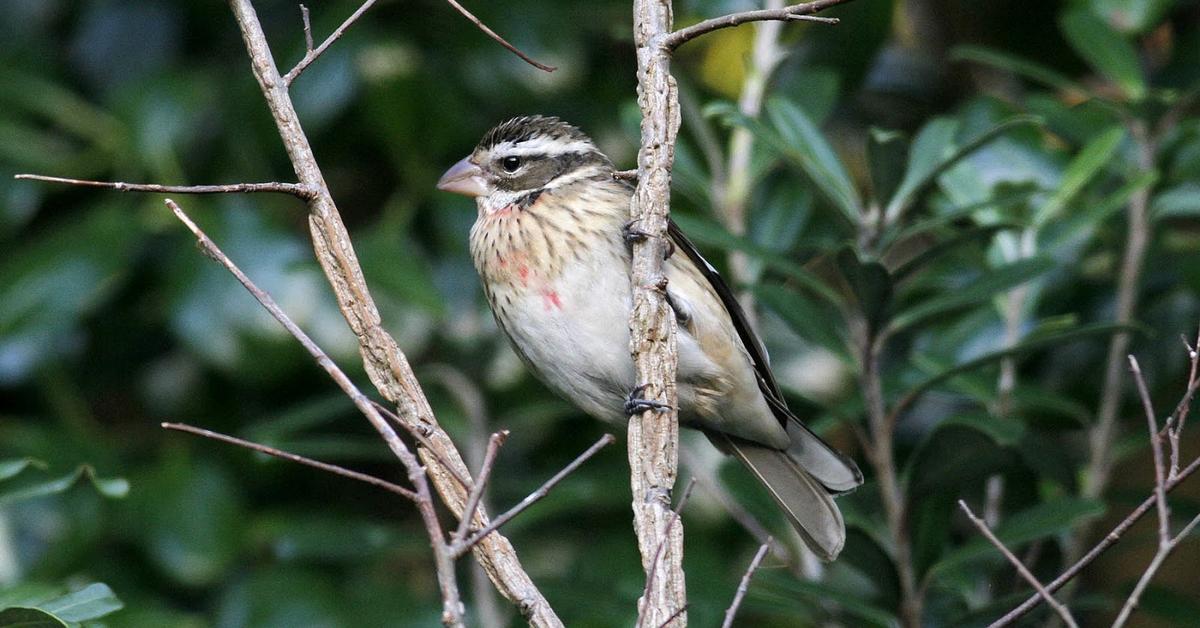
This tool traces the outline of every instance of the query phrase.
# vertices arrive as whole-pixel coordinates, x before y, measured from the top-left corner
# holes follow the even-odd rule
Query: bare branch
[[[1108,533],[1104,538],[1045,587],[1050,592],[1056,591],[1076,577],[1084,569],[1109,548],[1120,540],[1124,533],[1154,507],[1157,501],[1157,495],[1152,495],[1147,498]],[[988,628],[1002,628],[1018,620],[1043,601],[1040,595],[1035,593],[1019,605],[989,625]],[[1179,485],[1200,468],[1200,456],[1181,470],[1177,476],[1167,482],[1166,489],[1168,493]]]
[[[414,501],[418,498],[415,492],[386,480],[339,466],[315,460],[265,445],[245,440],[210,430],[180,423],[162,422],[160,427],[170,430],[185,432],[241,447],[279,458],[287,460],[378,487]]]
[[[635,183],[637,182],[639,175],[637,169],[614,171],[612,175],[614,179],[620,180],[631,181]]]
[[[393,337],[383,328],[381,316],[367,286],[348,233],[327,187],[260,24],[250,0],[229,0],[249,55],[252,69],[300,182],[315,191],[308,203],[310,231],[316,256],[334,292],[339,308],[359,343],[364,369],[385,400],[396,404],[396,414],[415,434],[417,425],[426,435],[417,453],[446,506],[457,516],[463,511],[471,483],[458,481],[471,475],[451,438],[439,425],[409,363]],[[474,547],[474,556],[501,594],[515,606],[532,625],[556,627],[563,624],[523,568],[512,544],[502,535],[494,533]],[[489,523],[485,512],[477,508],[472,526],[482,527]]]
[[[101,188],[122,192],[137,192],[179,194],[218,194],[241,193],[284,193],[306,201],[314,195],[313,190],[302,184],[274,182],[206,185],[189,185],[185,186],[115,182],[77,179],[33,174],[16,174],[13,179],[30,180],[79,186]]]
[[[761,545],[744,574],[738,586],[734,597],[724,616],[722,628],[732,628],[734,618],[747,592],[753,574],[757,570],[765,556],[770,546],[769,542]]]
[[[969,519],[986,539],[995,546],[1014,567],[1017,571],[1055,611],[1068,628],[1077,628],[1078,625],[1067,607],[1057,600],[1011,551],[1004,544],[991,530],[988,525],[971,510],[964,500],[960,499],[957,503]]]
[[[788,6],[781,9],[767,9],[739,12],[705,20],[697,24],[671,32],[663,41],[663,46],[669,50],[673,50],[683,44],[702,35],[724,28],[732,27],[751,22],[772,20],[779,21],[811,21],[829,24],[837,24],[838,20],[834,18],[814,17],[813,14],[833,6],[847,2],[849,0],[815,0],[817,1]]]
[[[666,301],[667,278],[664,268],[669,217],[670,181],[676,140],[681,118],[676,84],[670,73],[670,50],[662,43],[672,30],[672,0],[634,0],[634,37],[637,59],[638,103],[642,118],[638,159],[639,175],[629,217],[649,236],[633,244],[631,271],[632,312],[630,318],[630,346],[636,377],[645,398],[665,404],[666,412],[644,411],[628,418],[628,450],[634,524],[643,569],[649,584],[652,571],[659,570],[658,548],[663,546],[660,585],[638,601],[639,617],[652,627],[668,622],[685,626],[686,582],[682,566],[683,526],[677,524],[671,508],[671,492],[676,482],[679,446],[676,379],[678,361],[675,317]]]
[[[312,49],[312,38],[307,9],[301,4],[302,15],[304,22],[306,41],[306,54],[297,64],[281,78],[285,89],[310,65],[325,52],[328,47],[341,38],[347,29],[351,26],[377,2],[377,0],[367,0],[316,48]]]
[[[182,210],[173,200],[167,198],[165,202],[175,215],[196,237],[204,253],[225,267],[251,294],[310,354],[360,410],[407,469],[409,478],[415,487],[415,501],[429,536],[435,559],[437,577],[443,600],[442,623],[449,627],[463,626],[464,607],[458,591],[453,560],[432,501],[425,470],[389,424],[376,410],[372,403],[324,351],[287,316],[268,294],[256,286]]]
[[[302,15],[303,29],[304,34],[306,55],[312,53],[314,47],[309,10],[306,5],[300,3],[299,7]]]
[[[495,32],[464,7],[456,0],[445,0],[455,9],[489,37],[527,63],[541,70],[548,72],[552,72],[558,69],[554,66],[550,66],[539,62],[533,59],[503,38]]]
[[[657,575],[661,556],[667,541],[668,537],[664,536],[656,549],[652,559],[651,568],[647,576],[643,591],[643,599],[649,598]],[[672,524],[679,522],[681,518],[681,512],[686,505],[697,482],[696,476],[692,476],[685,487],[673,511]],[[668,619],[661,623],[664,625],[669,623],[677,616],[680,611],[686,611],[686,604]],[[639,614],[635,626],[643,626],[643,618],[642,609],[639,609]]]
[[[496,457],[500,447],[506,439],[509,433],[506,429],[491,435],[479,470],[475,478],[475,482],[467,501],[458,527],[453,537],[456,541],[466,538],[470,523],[479,505],[494,465]]]
[[[1160,547],[1169,544],[1170,540],[1169,525],[1170,513],[1166,498],[1165,482],[1166,478],[1161,439],[1158,432],[1157,422],[1144,378],[1137,360],[1132,354],[1127,357],[1145,413],[1148,427],[1155,474],[1155,496],[1159,522],[1158,529]]]
[[[594,455],[601,449],[616,440],[611,434],[606,434],[600,439],[547,481],[540,487],[512,508],[496,517],[491,523],[463,541],[457,542],[451,546],[452,556],[460,556],[500,527],[543,498],[561,481]]]

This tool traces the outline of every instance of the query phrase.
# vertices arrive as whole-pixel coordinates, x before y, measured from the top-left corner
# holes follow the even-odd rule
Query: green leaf
[[[838,294],[821,279],[801,265],[785,258],[775,252],[754,243],[745,238],[734,235],[715,223],[681,214],[671,217],[690,238],[699,244],[744,252],[765,265],[799,284],[816,296],[833,305],[841,307],[842,302]]]
[[[905,393],[901,399],[914,399],[928,390],[956,376],[999,361],[1007,357],[1012,357],[1071,341],[1084,338],[1133,331],[1138,328],[1126,325],[1110,324],[1105,323],[1088,325],[1066,330],[1057,331],[1037,336],[1032,335],[1022,342],[1009,348],[990,352],[947,369],[928,378]]]
[[[6,480],[16,476],[25,470],[31,467],[45,469],[46,463],[30,458],[26,457],[24,458],[6,459],[0,460],[0,481]]]
[[[106,584],[100,583],[93,583],[79,590],[41,605],[42,609],[67,622],[79,622],[96,619],[121,609],[123,604]]]
[[[956,290],[949,290],[940,296],[924,300],[914,306],[895,315],[889,325],[889,333],[897,333],[959,310],[974,307],[990,299],[998,293],[1011,289],[1053,269],[1055,265],[1052,259],[1039,257],[1024,259],[992,271],[986,272],[983,276]]]
[[[1146,85],[1136,51],[1131,43],[1107,24],[1085,9],[1080,8],[1067,11],[1060,19],[1060,28],[1073,49],[1095,69],[1118,85],[1130,100],[1141,100],[1146,94]]]
[[[837,253],[837,261],[839,269],[846,280],[857,302],[859,309],[873,330],[879,329],[892,303],[893,289],[892,279],[886,268],[877,261],[862,262],[853,248],[846,246]]]
[[[1156,220],[1179,217],[1195,217],[1200,216],[1200,183],[1186,182],[1167,189],[1156,195],[1152,202],[1152,218]]]
[[[775,140],[782,155],[803,170],[817,187],[831,200],[850,224],[857,225],[860,219],[863,203],[848,173],[833,149],[816,126],[798,106],[781,99],[773,99],[766,104],[767,115],[778,134]]]
[[[762,303],[776,313],[803,339],[816,344],[832,352],[848,364],[853,362],[848,351],[846,342],[840,334],[836,324],[840,319],[837,313],[810,301],[794,291],[778,286],[764,284],[756,287],[754,291]]]
[[[953,415],[939,424],[939,428],[953,426],[961,426],[969,428],[986,435],[997,445],[1007,447],[1016,445],[1024,435],[1026,430],[1024,424],[1015,419],[1000,417],[985,413],[966,413]]]
[[[1021,544],[1067,531],[1087,519],[1098,517],[1104,513],[1106,507],[1102,501],[1073,498],[1062,498],[1042,503],[1003,519],[993,532],[1009,549],[1014,549]],[[931,570],[931,575],[945,579],[983,559],[1003,560],[997,549],[985,539],[976,537],[964,545],[946,554]]]
[[[81,465],[74,470],[62,476],[48,480],[22,481],[19,486],[0,490],[0,507],[20,501],[62,493],[74,486],[82,478],[86,478],[99,494],[109,498],[124,498],[129,492],[129,482],[122,478],[99,478],[91,465]]]
[[[1022,126],[1041,126],[1041,119],[1033,116],[1021,115],[1002,121],[955,148],[952,141],[958,127],[957,122],[946,119],[937,119],[927,125],[916,138],[911,149],[909,168],[895,193],[889,201],[884,213],[887,224],[895,224],[925,190],[935,182],[940,175],[962,160],[1010,130]]]
[[[1124,129],[1120,127],[1112,127],[1085,145],[1066,168],[1058,188],[1046,204],[1037,211],[1034,222],[1036,227],[1041,227],[1056,219],[1067,206],[1092,179],[1110,164],[1125,135]]]
[[[868,163],[871,177],[873,198],[878,201],[892,197],[900,182],[905,169],[905,157],[910,145],[902,132],[874,128],[870,128],[868,148]]]
[[[1001,231],[1020,228],[1021,225],[1014,223],[999,223],[972,227],[963,230],[952,236],[935,244],[901,264],[891,271],[894,279],[898,282],[904,279],[920,268],[928,264],[942,255],[964,244],[979,240],[985,241],[996,233]]]
[[[51,614],[40,609],[21,607],[10,607],[0,611],[0,626],[7,628],[68,628],[68,624]]]
[[[950,58],[955,61],[971,61],[1013,73],[1061,91],[1076,95],[1086,94],[1086,90],[1079,84],[1062,74],[1044,65],[1000,51],[984,47],[970,46],[958,46],[951,51]]]

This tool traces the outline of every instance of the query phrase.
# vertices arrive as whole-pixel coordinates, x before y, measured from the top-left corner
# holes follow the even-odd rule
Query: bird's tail
[[[842,549],[846,536],[843,518],[832,498],[831,491],[806,470],[797,459],[786,450],[775,449],[722,434],[709,432],[707,434],[717,447],[739,459],[764,486],[811,549],[824,561],[832,561]]]

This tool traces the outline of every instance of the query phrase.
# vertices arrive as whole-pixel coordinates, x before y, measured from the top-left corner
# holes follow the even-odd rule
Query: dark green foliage
[[[891,420],[897,484],[909,500],[902,515],[928,626],[984,626],[1030,592],[958,512],[958,498],[981,510],[995,481],[996,532],[1045,581],[1058,573],[1072,534],[1089,521],[1110,524],[1150,492],[1145,429],[1131,394],[1123,397],[1118,477],[1100,500],[1079,494],[1111,336],[1129,331],[1161,415],[1176,404],[1187,372],[1179,333],[1193,337],[1200,318],[1200,29],[1192,0],[948,3],[944,14],[889,0],[859,0],[835,11],[842,25],[785,25],[787,56],[772,79],[761,117],[747,117],[735,105],[753,28],[732,29],[682,47],[673,66],[686,102],[674,178],[676,221],[756,306],[759,326],[794,411],[863,466],[868,484],[840,500],[850,532],[844,555],[813,581],[769,556],[739,617],[747,626],[896,625],[901,615],[902,579],[877,473],[864,447],[873,429],[862,383],[876,381]],[[206,260],[155,197],[12,180],[18,172],[167,184],[290,180],[292,174],[223,3],[16,0],[0,22],[0,607],[0,626],[345,626],[436,625],[439,605],[425,533],[411,504],[376,489],[158,427],[163,420],[196,424],[404,482],[403,473],[376,436],[297,346],[224,271]],[[519,500],[607,430],[554,398],[523,369],[492,324],[465,247],[475,210],[466,200],[434,192],[434,180],[498,121],[519,114],[559,115],[586,130],[619,167],[632,167],[638,141],[628,1],[515,1],[470,7],[497,31],[558,72],[542,74],[500,49],[443,3],[381,3],[296,82],[292,93],[386,322],[411,360],[440,420],[466,451],[495,429],[510,429],[487,498],[493,511]],[[610,447],[506,528],[526,568],[569,626],[632,625],[643,578],[630,525],[626,457]],[[357,349],[312,256],[303,206],[290,198],[263,195],[174,199],[368,391]],[[692,624],[717,625],[757,544],[700,486],[684,513]],[[1073,605],[1090,626],[1107,621],[1140,572],[1149,538],[1137,527],[1108,557],[1127,570],[1086,572]],[[1127,208],[1147,194],[1152,230],[1134,326],[1113,325],[1116,284],[1128,231]],[[737,128],[753,136],[746,229],[731,232],[714,186]],[[1183,626],[1197,613],[1194,566],[1171,562],[1142,601],[1145,614]],[[256,2],[281,68],[304,54],[299,12],[292,2]],[[744,507],[790,544],[785,522],[743,473],[727,465],[717,475]],[[318,40],[358,5],[348,0],[309,5]],[[680,24],[751,4],[678,0]],[[473,626],[479,617],[464,559],[459,575]],[[1155,138],[1150,168],[1138,165],[1143,130]],[[520,622],[502,601],[502,621]]]

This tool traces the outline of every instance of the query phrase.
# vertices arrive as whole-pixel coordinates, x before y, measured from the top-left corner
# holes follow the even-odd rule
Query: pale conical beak
[[[472,163],[469,157],[461,160],[445,172],[439,180],[436,187],[441,190],[473,197],[483,196],[487,194],[486,180],[484,179],[482,170],[476,164]]]

